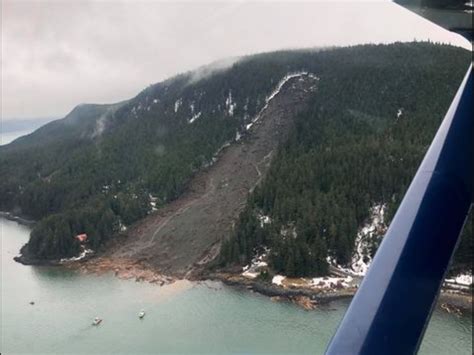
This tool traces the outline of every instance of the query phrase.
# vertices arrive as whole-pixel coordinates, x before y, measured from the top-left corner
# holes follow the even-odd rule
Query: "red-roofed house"
[[[87,234],[83,233],[85,234],[80,234],[75,237],[79,242],[83,243],[87,241]]]

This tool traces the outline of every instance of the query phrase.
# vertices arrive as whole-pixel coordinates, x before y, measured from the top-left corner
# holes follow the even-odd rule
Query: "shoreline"
[[[258,293],[269,298],[273,301],[284,301],[293,303],[309,311],[316,309],[321,305],[328,305],[333,301],[352,298],[356,291],[356,288],[332,290],[311,289],[303,287],[284,287],[265,282],[248,279],[237,274],[217,273],[207,275],[204,280],[219,281],[228,286],[244,291]]]
[[[308,310],[317,309],[319,305],[326,305],[334,301],[344,299],[351,299],[357,291],[357,287],[324,289],[305,287],[290,287],[280,286],[264,281],[246,278],[235,272],[211,272],[207,271],[186,279],[193,282],[218,281],[235,289],[248,292],[255,292],[267,297],[274,301],[285,301],[294,303]],[[96,256],[85,260],[59,264],[70,269],[74,269],[84,273],[98,274],[113,273],[115,277],[126,280],[134,280],[138,282],[147,282],[161,286],[183,279],[162,274],[145,263],[131,259],[119,259]],[[436,307],[445,312],[460,315],[472,313],[472,292],[443,288],[438,297]]]
[[[255,292],[268,297],[274,301],[290,301],[299,305],[308,310],[314,309],[320,304],[326,304],[339,299],[350,298],[355,294],[357,288],[330,290],[321,290],[305,288],[287,288],[255,280],[248,279],[237,273],[209,272],[204,271],[186,278],[176,277],[169,275],[165,275],[144,262],[131,259],[123,258],[119,259],[96,255],[96,256],[81,260],[54,264],[84,273],[101,275],[112,272],[114,276],[126,280],[134,280],[137,282],[146,282],[162,286],[182,279],[186,279],[192,282],[219,281],[227,286],[244,291],[251,292]]]
[[[269,298],[273,301],[291,302],[309,311],[317,309],[319,305],[327,305],[334,301],[344,299],[351,299],[357,291],[357,287],[335,289],[323,289],[304,287],[288,287],[275,285],[269,282],[245,278],[238,273],[226,272],[206,272],[198,276],[187,279],[192,282],[219,281],[225,285],[242,291],[258,293]],[[77,261],[64,262],[54,261],[47,261],[27,263],[19,257],[15,257],[14,260],[25,265],[48,266],[58,266],[77,271],[81,273],[101,275],[112,273],[114,277],[124,280],[134,280],[138,282],[146,282],[160,286],[170,284],[183,279],[163,274],[149,266],[139,261],[131,259],[119,259],[96,256]],[[435,307],[445,312],[459,316],[472,313],[472,293],[464,290],[456,290],[446,287],[441,289]]]
[[[58,260],[49,260],[33,259],[29,258],[24,255],[20,253],[20,255],[13,257],[14,261],[26,266],[59,266],[64,265]]]
[[[0,211],[0,217],[2,217],[8,220],[16,222],[22,225],[29,226],[31,226],[35,224],[36,222],[35,220],[31,220],[26,218],[22,216],[19,216],[7,211]]]
[[[109,258],[100,256],[98,257],[92,257],[76,261],[63,262],[58,264],[56,264],[65,268],[78,271],[84,274],[90,274],[103,275],[109,273],[113,273],[113,276],[123,280],[134,280],[137,282],[147,282],[152,284],[156,284],[160,286],[173,283],[180,279],[165,275],[155,270],[139,261],[125,258]]]
[[[237,274],[227,273],[208,274],[204,279],[207,280],[220,281],[226,285],[253,291],[269,297],[296,297],[300,296],[304,297],[308,297],[319,302],[324,303],[343,298],[350,298],[356,293],[356,288],[352,288],[333,290],[312,289],[304,287],[284,287],[265,282],[248,279]]]
[[[253,291],[272,298],[279,298],[297,303],[300,298],[304,298],[302,306],[306,309],[304,305],[305,301],[310,300],[316,306],[319,304],[327,304],[333,301],[343,299],[351,299],[357,291],[357,287],[323,290],[304,287],[284,287],[260,281],[245,278],[240,275],[217,273],[208,275],[206,279],[220,281],[226,285],[244,290]],[[453,290],[448,288],[443,288],[440,293],[436,302],[436,307],[446,312],[459,315],[472,313],[472,293],[468,291]]]
[[[352,298],[357,291],[357,287],[322,289],[306,287],[289,287],[275,285],[271,283],[244,277],[238,272],[234,271],[227,272],[217,271],[202,270],[196,274],[190,273],[189,281],[219,281],[228,286],[250,292],[255,292],[268,297],[273,301],[290,301],[308,310],[316,309],[319,304],[327,304],[336,300]],[[31,266],[61,266],[68,269],[76,270],[80,272],[100,275],[108,273],[113,273],[115,277],[125,280],[134,280],[138,282],[144,281],[161,286],[172,283],[183,278],[166,275],[146,263],[139,260],[122,258],[118,259],[99,255],[92,255],[77,261],[62,262],[58,260],[44,260],[30,259],[22,254],[13,258],[16,262]],[[447,312],[459,315],[468,312],[472,312],[472,292],[465,290],[458,290],[448,287],[442,287],[437,302],[437,307]],[[0,211],[0,217],[25,225],[30,226],[36,222],[12,214],[8,212]]]

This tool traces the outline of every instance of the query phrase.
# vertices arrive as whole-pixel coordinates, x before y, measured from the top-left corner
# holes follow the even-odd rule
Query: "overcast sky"
[[[108,103],[130,98],[147,86],[173,75],[222,58],[285,48],[336,46],[351,44],[420,40],[430,39],[434,41],[459,45],[469,48],[469,42],[440,28],[396,5],[384,0],[365,1],[259,2],[231,2],[86,1],[80,0],[32,1],[2,0],[1,32],[2,36],[2,119],[34,117],[63,117],[78,103]]]

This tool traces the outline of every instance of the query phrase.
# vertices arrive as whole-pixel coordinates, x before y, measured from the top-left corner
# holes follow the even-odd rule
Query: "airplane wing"
[[[474,168],[474,143],[473,77],[472,63],[461,85],[396,214],[357,293],[354,297],[327,349],[326,354],[412,354],[417,352],[438,297],[440,289],[473,200]],[[397,0],[396,2],[446,28],[461,34],[472,41],[472,2],[448,0]]]
[[[394,2],[421,16],[438,25],[450,31],[461,34],[469,40],[472,41],[473,37],[473,13],[474,5],[473,1],[463,0],[395,0]]]

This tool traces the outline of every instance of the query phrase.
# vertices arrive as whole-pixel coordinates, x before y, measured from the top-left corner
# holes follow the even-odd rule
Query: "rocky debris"
[[[340,290],[330,289],[323,290],[305,286],[299,286],[286,287],[282,285],[280,286],[267,282],[262,281],[258,279],[249,279],[239,274],[226,272],[218,272],[216,273],[209,273],[204,276],[208,279],[218,280],[227,285],[252,290],[259,293],[273,298],[274,301],[283,300],[290,300],[294,297],[301,296],[305,296],[320,303],[325,303],[337,299],[352,297],[356,290],[355,287]]]
[[[291,298],[292,302],[300,306],[306,310],[314,310],[316,307],[317,303],[309,297],[300,295],[301,296],[295,296]]]
[[[282,284],[277,285],[256,279],[250,279],[245,277],[234,271],[232,272],[224,272],[210,273],[206,275],[206,279],[218,280],[227,285],[246,290],[250,290],[269,297],[274,302],[289,301],[299,305],[306,309],[313,309],[319,305],[326,305],[336,300],[352,298],[358,289],[357,285],[344,288],[328,288],[324,289],[305,286],[305,285],[294,286],[289,287]],[[443,290],[438,300],[438,307],[449,313],[459,315],[472,312],[472,294]]]
[[[180,278],[194,278],[211,263],[219,253],[221,242],[230,235],[234,224],[245,204],[248,194],[259,182],[269,168],[272,154],[281,142],[285,140],[293,122],[293,118],[305,107],[310,94],[307,89],[317,83],[316,79],[308,75],[300,82],[297,77],[289,80],[273,98],[267,103],[267,107],[260,113],[260,117],[238,142],[228,145],[220,151],[214,164],[196,174],[182,196],[126,230],[127,237],[120,242],[107,246],[104,257],[118,259],[143,260],[147,266],[162,273]]]
[[[472,293],[463,291],[456,290],[444,289],[441,293],[438,299],[438,304],[440,308],[449,313],[459,315],[467,313],[472,313]]]
[[[460,316],[462,315],[462,310],[454,305],[447,303],[442,303],[439,307],[448,313],[453,314]]]
[[[137,260],[121,258],[122,259],[115,258],[99,257],[85,262],[69,263],[64,266],[75,269],[85,273],[104,274],[112,271],[116,277],[126,280],[134,280],[141,283],[143,281],[151,283],[155,283],[161,286],[167,284],[174,282],[174,278],[164,275],[154,270],[147,265]]]
[[[281,296],[273,296],[269,298],[272,300],[270,301],[275,302],[280,302],[285,300],[287,299]]]

